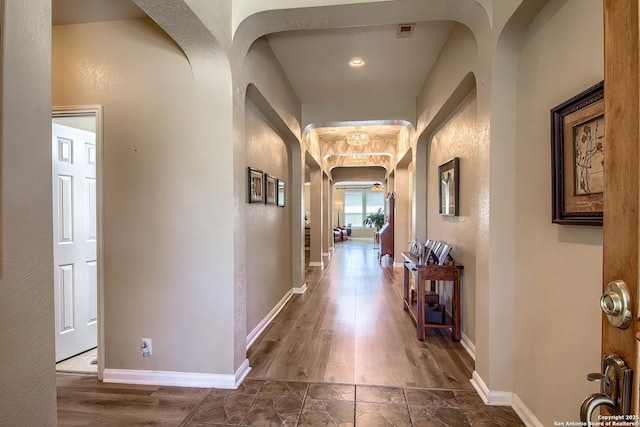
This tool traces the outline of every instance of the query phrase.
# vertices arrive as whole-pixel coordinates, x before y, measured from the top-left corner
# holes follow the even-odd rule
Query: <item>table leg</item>
[[[461,338],[460,321],[460,278],[458,273],[454,282],[454,292],[452,304],[453,306],[453,316],[452,323],[453,321],[452,336],[452,340],[459,342]]]
[[[409,272],[407,267],[405,263],[405,266],[404,264],[403,281],[404,294],[403,307],[406,312],[408,310],[407,301],[410,306],[411,303],[409,293],[410,295],[409,286]]]
[[[424,291],[425,280],[421,278],[419,272],[416,279],[417,281],[417,322],[417,337],[420,341],[425,339],[425,289]]]

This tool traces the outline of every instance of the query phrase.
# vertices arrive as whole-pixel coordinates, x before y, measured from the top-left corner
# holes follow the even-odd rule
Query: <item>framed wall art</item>
[[[265,190],[264,188],[265,196],[265,204],[276,204],[277,200],[277,179],[274,177],[265,173],[264,176]]]
[[[556,107],[551,110],[552,185],[552,222],[559,224],[603,225],[604,174],[606,145],[605,140],[604,88],[601,82]]]
[[[264,203],[264,191],[263,176],[264,176],[263,171],[248,167],[248,203]]]
[[[459,216],[459,158],[456,157],[439,166],[439,213],[443,215],[452,216]]]
[[[285,206],[286,192],[286,186],[285,181],[278,179],[277,182],[277,204],[280,208]]]

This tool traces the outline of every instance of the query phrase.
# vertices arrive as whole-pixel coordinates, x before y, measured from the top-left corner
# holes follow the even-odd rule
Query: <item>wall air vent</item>
[[[410,38],[412,35],[415,27],[415,23],[411,23],[407,24],[398,24],[397,29],[396,38]]]

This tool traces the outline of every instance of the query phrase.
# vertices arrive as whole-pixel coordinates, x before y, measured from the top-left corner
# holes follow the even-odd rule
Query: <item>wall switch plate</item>
[[[143,357],[147,357],[152,355],[152,339],[150,338],[142,338],[141,341],[141,345],[142,355]]]

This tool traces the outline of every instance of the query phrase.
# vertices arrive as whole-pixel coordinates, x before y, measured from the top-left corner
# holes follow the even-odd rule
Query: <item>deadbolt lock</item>
[[[615,327],[622,329],[626,329],[631,323],[632,317],[631,306],[632,308],[631,294],[627,285],[623,280],[615,280],[608,284],[604,294],[601,296],[600,303],[601,308],[607,317],[610,324]]]

